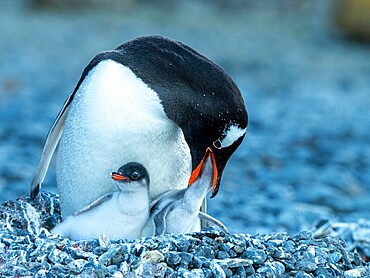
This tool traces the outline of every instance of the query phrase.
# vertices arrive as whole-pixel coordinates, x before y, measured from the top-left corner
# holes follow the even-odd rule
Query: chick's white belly
[[[128,215],[118,209],[114,196],[111,200],[105,202],[94,208],[76,216],[69,216],[52,230],[53,233],[62,235],[74,240],[97,238],[100,234],[106,234],[111,240],[126,239],[138,239],[141,235],[141,231],[148,219],[149,214],[149,210],[142,210],[138,209],[138,213],[133,215]]]

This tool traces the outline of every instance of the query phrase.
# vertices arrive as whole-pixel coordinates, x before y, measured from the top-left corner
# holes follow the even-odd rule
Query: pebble
[[[84,267],[87,263],[87,261],[82,259],[78,259],[71,261],[68,265],[68,269],[70,269],[74,274],[78,274],[82,272],[84,268]]]
[[[241,256],[254,261],[252,262],[258,265],[262,265],[265,261],[267,257],[266,253],[263,250],[252,247],[248,247]]]
[[[312,278],[312,276],[307,273],[303,271],[299,271],[293,276],[296,278]]]
[[[235,259],[231,259],[217,260],[214,261],[225,264],[229,268],[246,267],[252,266],[253,265],[253,261],[252,260],[236,258]]]
[[[217,263],[210,262],[210,267],[209,267],[215,277],[225,278],[226,276],[225,272],[224,271],[221,266]]]
[[[163,254],[156,250],[152,250],[148,251],[144,252],[141,257],[143,261],[148,263],[157,264],[164,261],[165,256]]]
[[[187,269],[180,267],[177,271],[177,277],[182,278],[196,278],[198,277],[196,273],[197,272],[193,272]]]
[[[217,259],[225,259],[230,257],[228,253],[225,251],[219,251],[217,254]]]
[[[180,252],[179,255],[181,259],[180,261],[180,265],[183,267],[188,268],[188,265],[192,262],[193,256],[194,255],[190,253]]]
[[[233,250],[234,250],[236,254],[241,254],[244,250],[244,248],[243,247],[239,245],[235,245],[233,248]]]
[[[370,275],[370,272],[364,268],[358,268],[356,269],[348,270],[344,272],[344,277],[346,278],[350,278],[365,277],[366,275]]]
[[[245,268],[241,266],[237,267],[236,267],[235,271],[235,275],[241,278],[245,278],[248,275],[250,275],[254,273],[254,270],[253,267]],[[247,272],[246,270],[247,268]],[[253,271],[251,271],[252,269]]]
[[[114,278],[123,278],[124,277],[122,273],[118,271],[117,271],[113,273],[112,276]]]
[[[195,255],[204,257],[213,259],[214,257],[215,259],[215,253],[212,247],[210,246],[204,245],[202,245],[196,248],[194,253]],[[217,256],[221,256],[225,258],[229,256],[227,252],[223,251],[219,251]],[[219,253],[221,252],[221,254]]]
[[[109,248],[111,245],[110,239],[104,234],[101,234],[98,238],[99,243],[100,247],[105,248]]]
[[[175,254],[171,252],[172,253],[165,253],[165,255],[166,263],[170,266],[174,267],[178,265],[179,263],[180,265],[181,257],[177,254]]]

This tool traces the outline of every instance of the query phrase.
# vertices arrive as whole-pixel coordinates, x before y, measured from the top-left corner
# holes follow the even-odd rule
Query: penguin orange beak
[[[212,150],[208,147],[206,150],[205,154],[202,159],[198,166],[194,169],[190,177],[188,185],[191,186],[197,179],[200,176],[202,167],[203,167],[203,163],[204,163],[207,157],[211,157],[212,162],[213,166],[213,172],[212,191],[212,196],[214,196],[217,192],[217,185],[218,173],[215,156],[214,155]]]
[[[113,180],[118,181],[130,181],[130,179],[128,177],[124,176],[119,173],[115,172],[111,172],[110,175]]]

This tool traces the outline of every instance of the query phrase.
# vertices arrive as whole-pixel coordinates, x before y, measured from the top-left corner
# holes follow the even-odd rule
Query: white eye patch
[[[236,125],[231,125],[227,127],[226,127],[224,132],[223,133],[224,136],[222,140],[219,139],[217,140],[213,143],[216,148],[219,149],[231,146],[236,141],[245,134],[246,130],[246,128],[243,129],[239,127]]]

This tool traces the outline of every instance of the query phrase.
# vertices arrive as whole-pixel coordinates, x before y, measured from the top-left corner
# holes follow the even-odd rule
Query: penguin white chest
[[[180,189],[186,187],[191,171],[191,161],[190,150],[185,140],[182,130],[172,121],[165,114],[158,95],[133,73],[129,68],[111,60],[104,60],[92,69],[80,86],[70,106],[60,143],[57,160],[57,180],[63,218],[70,215],[105,194],[113,191],[114,183],[108,174],[126,163],[133,161],[143,164],[147,168],[150,178],[150,196],[154,197],[161,193],[171,189]]]

